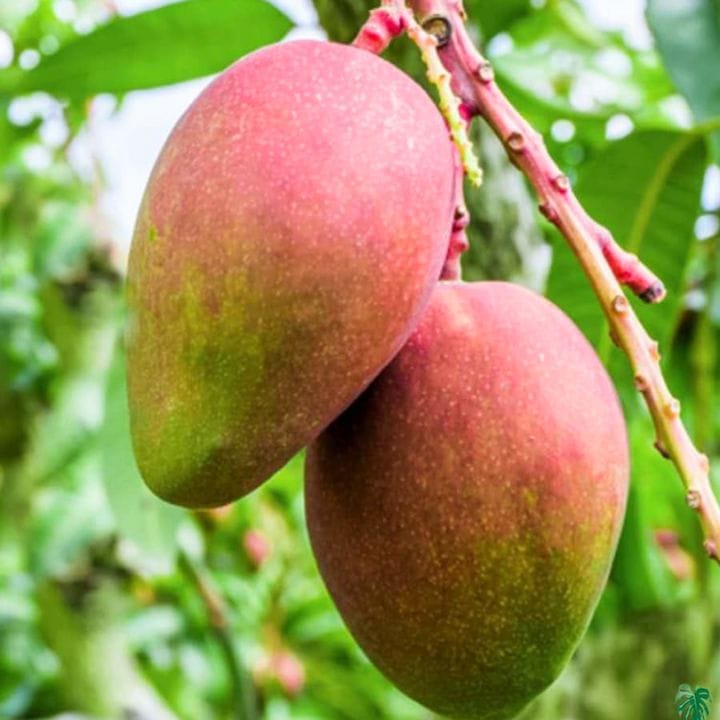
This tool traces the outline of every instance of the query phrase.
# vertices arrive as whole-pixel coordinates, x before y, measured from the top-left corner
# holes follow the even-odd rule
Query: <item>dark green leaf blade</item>
[[[171,84],[219,72],[239,57],[264,45],[280,40],[292,26],[290,19],[263,0],[185,0],[131,16],[116,18],[87,35],[77,38],[44,60],[35,68],[14,78],[15,92],[44,91],[63,97],[82,98],[104,92],[119,93]]]
[[[698,120],[704,120],[720,115],[720,75],[716,70],[720,65],[720,6],[713,0],[648,0],[647,17],[658,48],[677,89],[685,96]]]
[[[671,607],[678,602],[681,586],[671,572],[654,535],[655,530],[663,528],[677,528],[676,510],[683,510],[684,499],[681,485],[675,480],[673,468],[653,449],[654,429],[651,420],[638,413],[629,417],[628,428],[632,475],[626,516],[612,572],[613,581],[617,584],[622,605],[626,611],[635,612],[662,607]]]
[[[477,22],[485,39],[488,39],[508,28],[511,23],[532,11],[532,3],[528,0],[506,0],[501,3],[489,3],[483,0],[470,0],[465,3],[466,9],[472,21]]]
[[[674,321],[680,306],[684,278],[693,239],[693,229],[697,216],[707,156],[706,142],[701,135],[678,131],[641,131],[610,145],[583,168],[577,186],[578,197],[593,218],[609,228],[620,245],[636,254],[664,280],[669,295],[660,308],[636,303],[636,308],[649,333],[663,343],[674,328]],[[563,244],[557,244],[548,284],[547,295],[568,313],[593,344],[600,346],[607,342],[604,319],[587,281],[582,277],[576,260]]]

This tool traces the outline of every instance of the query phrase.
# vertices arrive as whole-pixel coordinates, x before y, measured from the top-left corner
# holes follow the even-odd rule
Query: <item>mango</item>
[[[128,386],[133,442],[139,467],[148,487],[167,501],[190,507],[219,507],[253,490],[310,441],[367,386],[402,346],[416,323],[442,268],[452,225],[455,168],[448,131],[433,102],[414,81],[384,60],[356,48],[316,41],[295,41],[265,48],[237,62],[210,84],[176,125],[153,169],[140,210],[129,261]]]
[[[590,345],[566,315],[545,299],[510,283],[442,283],[438,286],[421,322],[401,352],[361,397],[312,444],[306,461],[306,508],[312,546],[324,581],[351,633],[377,667],[404,692],[437,713],[452,717],[497,720],[512,718],[557,677],[583,636],[608,576],[626,504],[629,468],[626,429],[614,388]]]

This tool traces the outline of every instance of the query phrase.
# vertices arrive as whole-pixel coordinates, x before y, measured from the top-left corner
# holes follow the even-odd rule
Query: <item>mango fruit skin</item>
[[[625,510],[629,471],[626,429],[614,388],[590,345],[566,316],[548,301],[522,288],[504,283],[440,283],[419,325],[406,346],[363,395],[313,443],[306,461],[306,508],[312,546],[324,581],[350,631],[376,666],[405,693],[436,712],[452,717],[491,720],[510,719],[557,677],[583,635],[607,578]]]
[[[244,58],[220,75],[197,99],[176,126],[155,165],[139,214],[129,262],[128,383],[133,442],[141,474],[151,489],[165,500],[190,507],[220,506],[250,492],[306,445],[365,388],[404,343],[427,301],[446,254],[453,216],[452,185],[455,171],[448,130],[429,96],[405,74],[372,54],[348,46],[314,41],[296,41],[269,47]]]

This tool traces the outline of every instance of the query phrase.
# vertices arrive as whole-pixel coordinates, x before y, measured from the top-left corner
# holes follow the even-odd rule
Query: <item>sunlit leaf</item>
[[[112,529],[112,519],[98,479],[97,463],[86,455],[64,470],[62,477],[57,477],[55,483],[46,487],[36,495],[29,552],[31,569],[36,576],[60,578],[68,576],[86,558],[91,546],[109,535]]]
[[[88,34],[77,38],[59,49],[55,54],[45,57],[37,67],[27,72],[0,73],[0,90],[19,93],[42,90],[62,97],[81,98],[104,92],[117,93],[172,84],[221,71],[239,57],[259,47],[280,40],[292,26],[290,20],[278,10],[263,0],[186,0],[127,17],[118,17]]]
[[[611,34],[601,32],[589,22],[573,3],[561,1],[551,3],[510,26],[511,44],[490,45],[488,50],[497,71],[499,84],[524,113],[528,113],[541,130],[547,130],[554,121],[561,118],[581,122],[586,130],[602,136],[607,120],[617,114],[628,114],[637,125],[657,127],[674,127],[677,121],[665,112],[661,101],[673,94],[673,88],[655,52],[638,51],[628,47]]]

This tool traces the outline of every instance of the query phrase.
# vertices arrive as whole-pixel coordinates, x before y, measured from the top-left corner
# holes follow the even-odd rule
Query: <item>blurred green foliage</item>
[[[254,47],[280,39],[291,26],[289,19],[260,0],[189,0],[127,18],[114,17],[114,3],[102,0],[0,2],[0,27],[13,47],[13,61],[0,75],[0,718],[42,718],[69,712],[84,718],[420,720],[431,716],[391,687],[365,659],[344,628],[317,575],[303,524],[302,458],[297,458],[254,495],[221,511],[190,513],[165,505],[146,491],[135,468],[128,436],[123,364],[123,257],[102,215],[103,171],[97,158],[84,170],[71,161],[73,143],[86,143],[91,95],[124,92],[209,74]],[[661,307],[638,308],[647,326],[662,343],[664,367],[696,441],[720,468],[719,338],[720,318],[719,196],[699,201],[720,121],[720,98],[711,58],[720,57],[720,14],[715,0],[649,0],[648,15],[658,50],[633,47],[622,35],[595,28],[575,0],[466,0],[471,19],[497,69],[498,81],[523,113],[547,136],[550,151],[572,178],[587,209],[665,278],[670,296]],[[633,388],[626,361],[609,341],[603,318],[570,252],[537,212],[528,189],[488,132],[475,128],[488,178],[483,188],[467,192],[473,220],[465,273],[468,278],[510,278],[540,287],[575,319],[607,363],[623,400],[631,435],[634,474],[627,519],[612,576],[588,635],[564,675],[524,716],[536,720],[671,720],[679,684],[703,685],[720,697],[720,578],[703,556],[698,528],[672,467],[654,451],[652,423]],[[351,39],[372,4],[369,0],[315,0],[327,34],[343,41]],[[410,44],[400,40],[387,55],[422,81],[423,69]],[[48,141],[49,121],[65,128],[61,141]]]

